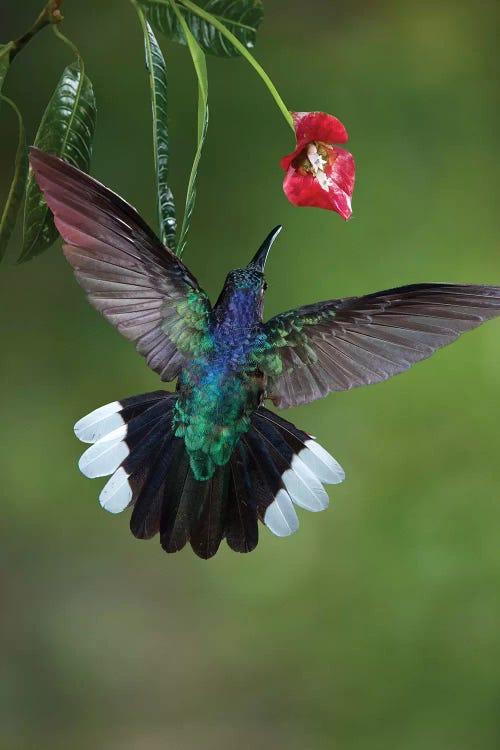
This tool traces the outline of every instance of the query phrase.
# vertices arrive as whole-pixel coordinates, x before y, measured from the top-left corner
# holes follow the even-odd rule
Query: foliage
[[[291,118],[277,91],[265,72],[249,52],[256,42],[257,30],[263,18],[262,0],[200,0],[196,3],[185,0],[130,0],[137,13],[143,33],[152,112],[153,154],[158,220],[158,233],[163,243],[180,255],[184,250],[195,203],[198,170],[208,126],[208,77],[205,53],[224,58],[244,56],[259,73],[290,125]],[[58,27],[64,19],[60,9],[63,0],[48,0],[32,27],[16,40],[0,45],[0,93],[14,57],[23,50],[31,39],[45,27],[52,26],[55,36],[71,48],[77,61],[66,67],[42,117],[35,139],[35,145],[58,156],[85,171],[89,171],[96,118],[96,102],[92,83],[85,71],[82,56],[71,41],[61,34]],[[198,82],[198,121],[196,150],[188,182],[184,213],[178,240],[176,240],[177,221],[173,193],[169,186],[169,156],[167,64],[153,28],[171,41],[188,47]],[[14,103],[6,100],[17,113],[19,121],[19,143],[15,159],[13,179],[0,224],[0,259],[4,254],[24,197],[23,242],[20,261],[30,260],[50,247],[59,235],[32,171],[27,170],[26,140],[21,114]]]
[[[209,21],[192,10],[183,12],[189,5],[180,0],[174,4],[164,0],[140,0],[140,4],[144,7],[153,26],[166,35],[169,39],[189,46],[189,38],[183,20],[204,52],[221,57],[231,57],[240,55],[241,51],[237,48]],[[263,6],[261,0],[199,0],[197,6],[225,26],[247,49],[255,47],[257,30],[263,18]]]
[[[85,74],[82,61],[80,60],[66,67],[43,116],[34,142],[38,148],[53,153],[85,171],[89,170],[96,115],[96,104],[92,84]],[[25,261],[41,253],[53,243],[58,235],[52,216],[45,202],[32,170],[30,170],[26,192],[24,223],[24,241],[20,260]]]
[[[168,185],[169,159],[168,108],[167,70],[163,54],[151,26],[146,20],[140,7],[136,6],[144,37],[146,64],[149,76],[153,125],[153,144],[157,194],[158,218],[161,241],[171,249],[175,251],[176,241],[176,220],[173,194]]]
[[[188,184],[184,217],[179,240],[178,255],[182,255],[186,242],[186,238],[196,198],[196,182],[199,164],[208,126],[208,81],[206,61],[203,51],[190,30],[187,22],[176,7],[173,1],[172,6],[175,12],[186,39],[193,62],[198,82],[198,113],[197,136],[197,148]]]

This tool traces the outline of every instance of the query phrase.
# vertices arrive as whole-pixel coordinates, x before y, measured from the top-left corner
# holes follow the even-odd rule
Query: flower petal
[[[352,197],[355,179],[355,160],[350,152],[340,147],[332,146],[331,151],[337,156],[332,166],[327,166],[325,170],[328,177],[332,179],[337,186],[350,197]]]
[[[292,167],[289,167],[283,183],[283,189],[287,198],[293,205],[323,208],[332,210],[332,207],[328,192],[322,189],[317,179],[311,174],[303,174],[299,172]]]
[[[314,141],[321,141],[327,144],[342,143],[346,143],[348,139],[347,131],[342,123],[335,117],[326,113],[320,112],[293,112],[292,114],[297,140],[297,146],[302,148],[308,143]]]
[[[332,150],[336,156],[334,163],[325,169],[326,183],[326,190],[313,174],[306,174],[297,170],[290,165],[284,178],[283,187],[286,196],[293,205],[322,208],[336,212],[346,220],[350,217],[352,212],[351,201],[355,176],[355,164],[354,159],[348,151],[338,147],[333,147]]]
[[[303,146],[295,148],[295,150],[286,156],[280,159],[280,164],[283,170],[287,171],[292,161],[303,151]]]
[[[326,113],[320,112],[291,112],[292,116],[296,135],[297,144],[294,151],[281,159],[282,170],[286,171],[291,163],[308,144],[315,141],[319,141],[326,144],[343,143],[347,142],[348,138],[347,132],[343,124],[335,117]]]

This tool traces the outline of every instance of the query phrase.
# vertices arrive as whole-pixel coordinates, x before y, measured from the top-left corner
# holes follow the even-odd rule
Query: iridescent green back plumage
[[[179,376],[179,394],[173,417],[175,435],[184,439],[193,472],[198,481],[212,477],[216,467],[227,463],[241,435],[248,431],[252,414],[259,405],[265,389],[265,379],[262,371],[256,368],[255,352],[262,347],[265,338],[262,329],[262,305],[264,285],[263,274],[248,268],[231,272],[205,329],[191,346],[192,355]]]

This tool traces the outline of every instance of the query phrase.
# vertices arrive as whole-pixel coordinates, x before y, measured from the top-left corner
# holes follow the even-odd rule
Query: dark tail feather
[[[231,458],[233,485],[229,510],[226,535],[229,546],[238,551],[251,551],[258,542],[257,517],[277,536],[288,536],[298,529],[298,520],[294,507],[296,505],[311,511],[319,511],[328,507],[328,496],[323,487],[322,483],[337,483],[343,480],[344,474],[338,463],[309,435],[267,409],[260,407],[253,416],[251,429],[241,439]]]
[[[287,536],[298,529],[298,520],[294,505],[314,511],[325,509],[329,499],[321,484],[342,482],[343,473],[336,461],[308,435],[277,415],[262,407],[255,412],[250,429],[240,440],[227,465],[217,468],[213,476],[205,481],[196,481],[183,440],[174,436],[172,425],[172,417],[177,395],[161,391],[107,404],[80,420],[75,427],[76,434],[82,441],[94,443],[80,459],[80,468],[89,477],[112,475],[99,496],[103,508],[115,513],[133,505],[130,527],[136,537],[147,540],[159,532],[162,547],[167,552],[177,552],[189,542],[197,555],[205,559],[215,555],[224,536],[231,550],[247,553],[257,547],[259,519],[277,536]]]
[[[251,551],[258,545],[258,529],[256,505],[257,494],[253,485],[248,456],[248,447],[241,440],[233,452],[230,463],[231,473],[231,481],[226,531],[226,539],[230,548],[237,552],[246,553]]]
[[[229,484],[231,475],[230,464],[217,467],[213,476],[200,485],[206,484],[202,491],[204,496],[199,509],[199,513],[192,526],[190,542],[192,548],[199,557],[207,559],[215,555],[226,532],[226,525],[228,510]]]
[[[172,471],[172,480],[169,486],[169,501],[164,504],[160,525],[160,541],[164,550],[169,553],[177,552],[184,547],[189,540],[191,532],[198,509],[198,504],[203,501],[207,490],[208,482],[197,482],[190,468],[188,454],[183,450],[177,470]]]
[[[155,451],[154,458],[150,456],[150,465],[145,471],[145,476],[136,498],[134,508],[130,522],[130,528],[134,536],[141,539],[150,539],[160,531],[160,520],[165,501],[170,493],[170,485],[169,478],[173,467],[177,467],[177,460],[184,451],[183,441],[174,437],[170,428],[163,438],[157,432],[158,447]]]
[[[87,476],[95,477],[113,474],[99,496],[104,509],[117,513],[133,505],[130,528],[136,538],[148,539],[160,532],[160,541],[166,552],[177,552],[189,541],[197,555],[204,558],[213,557],[225,535],[231,474],[230,465],[218,467],[213,477],[205,482],[198,482],[191,471],[183,440],[174,436],[172,428],[172,414],[177,395],[160,391],[111,403],[98,409],[79,421],[75,427],[76,434],[82,440],[95,443],[83,454],[79,466]]]
[[[230,465],[217,468],[212,478],[201,482],[196,480],[190,467],[188,455],[182,444],[182,450],[172,464],[166,484],[166,490],[160,524],[160,539],[163,549],[167,552],[175,552],[183,548],[188,541],[196,554],[203,559],[207,559],[215,555],[225,534],[229,489]]]

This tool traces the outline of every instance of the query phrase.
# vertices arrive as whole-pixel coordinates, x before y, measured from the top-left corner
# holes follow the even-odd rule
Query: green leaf
[[[161,241],[175,252],[176,242],[176,217],[173,193],[168,185],[169,161],[168,109],[167,69],[162,52],[151,27],[145,20],[142,11],[138,9],[139,15],[144,31],[146,63],[149,74],[152,107],[153,125],[153,141],[154,159],[157,185],[158,217]]]
[[[211,15],[232,32],[245,48],[250,49],[255,46],[257,30],[263,18],[263,5],[262,0],[198,0],[197,5]],[[208,21],[191,12],[186,10],[182,0],[176,0],[176,5],[185,19],[190,30],[204,52],[222,57],[233,57],[242,54],[225,36]],[[138,0],[146,11],[152,25],[171,39],[179,43],[186,44],[186,37],[179,19],[168,0]]]
[[[2,259],[7,248],[8,242],[13,231],[24,194],[28,172],[29,163],[26,142],[25,130],[22,117],[16,105],[11,100],[0,94],[0,99],[8,104],[13,110],[18,117],[19,127],[19,133],[18,144],[15,161],[14,173],[7,199],[0,221],[0,260]]]
[[[96,104],[92,84],[85,74],[82,60],[78,61],[66,67],[42,118],[35,140],[35,145],[39,148],[57,155],[77,167],[85,171],[89,170],[96,115]],[[59,237],[51,213],[46,204],[33,172],[30,168],[29,173],[24,216],[24,239],[20,262],[31,259],[45,250]]]
[[[185,211],[177,249],[177,256],[181,256],[185,248],[187,235],[196,199],[196,184],[198,168],[207,131],[209,114],[208,105],[208,79],[205,55],[190,30],[186,21],[172,1],[172,6],[184,33],[193,62],[198,82],[198,119],[197,148],[190,175],[187,191]]]

